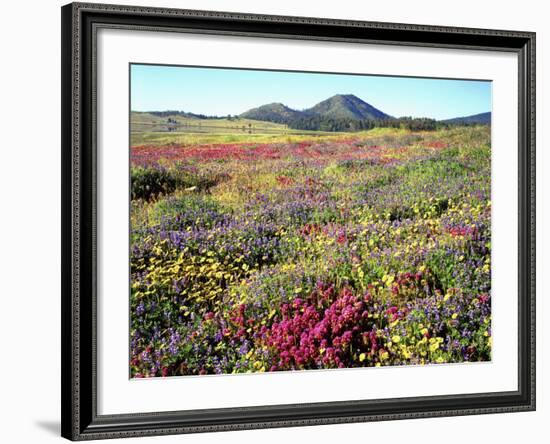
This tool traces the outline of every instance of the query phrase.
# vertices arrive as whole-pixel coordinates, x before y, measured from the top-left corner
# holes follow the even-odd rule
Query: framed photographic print
[[[62,7],[62,436],[77,440],[534,410],[535,402],[535,33],[75,3]]]

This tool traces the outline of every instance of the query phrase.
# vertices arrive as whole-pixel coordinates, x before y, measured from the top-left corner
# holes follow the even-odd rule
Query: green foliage
[[[140,199],[149,200],[156,197],[173,192],[175,189],[177,184],[177,180],[173,173],[166,169],[162,168],[151,168],[135,167],[131,169],[131,199]]]
[[[159,166],[144,167],[136,166],[131,168],[131,194],[132,200],[142,199],[147,201],[155,199],[163,195],[167,195],[172,193],[177,189],[183,189],[196,192],[207,190],[219,183],[227,178],[227,174],[211,170],[203,169],[199,171],[192,168],[180,167],[177,163],[169,167]]]

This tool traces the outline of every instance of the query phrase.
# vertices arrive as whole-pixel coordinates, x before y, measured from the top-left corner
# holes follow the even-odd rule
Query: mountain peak
[[[353,94],[349,93],[350,94],[336,94],[330,98],[340,98],[351,99],[362,100]]]
[[[340,118],[349,118],[358,120],[371,119],[377,120],[386,119],[391,117],[356,96],[352,94],[337,94],[319,103],[305,112],[320,115],[325,117]]]
[[[265,107],[273,107],[282,108],[291,109],[282,103],[280,102],[273,102],[262,106]]]

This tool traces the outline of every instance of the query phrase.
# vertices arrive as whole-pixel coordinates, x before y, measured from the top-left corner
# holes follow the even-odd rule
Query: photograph
[[[508,415],[537,410],[537,308],[540,232],[537,149],[537,52],[539,23],[530,26],[528,8],[496,16],[493,8],[457,9],[451,21],[440,7],[389,7],[387,16],[350,5],[292,5],[271,10],[264,5],[222,11],[192,3],[168,6],[71,3],[61,7],[60,129],[60,314],[35,313],[61,329],[61,436],[70,440],[134,438],[187,434],[253,436],[253,429],[280,429],[275,439],[335,441],[345,429],[380,441],[390,435],[426,442],[425,420],[433,424],[431,436],[463,440],[462,434],[448,435],[449,428],[465,428],[487,440],[520,435],[540,422],[540,414]],[[33,239],[37,203],[51,209],[44,199],[22,199],[33,212],[25,238]],[[24,183],[21,168],[13,168],[12,188]],[[48,179],[53,170],[44,159],[35,163]],[[28,151],[19,142],[6,145],[28,157]],[[15,248],[26,257],[14,264],[28,264],[29,249]],[[23,366],[28,383],[36,366]],[[19,118],[29,105],[20,100]]]
[[[323,370],[327,371],[386,366],[463,365],[492,361],[491,258],[491,147],[492,81],[487,79],[429,78],[382,75],[129,63],[129,184],[129,378],[142,378]]]

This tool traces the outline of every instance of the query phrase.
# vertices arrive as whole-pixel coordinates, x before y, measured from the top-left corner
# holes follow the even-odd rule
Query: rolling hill
[[[225,133],[229,132],[236,133],[243,133],[252,131],[256,132],[260,131],[267,132],[280,132],[288,130],[286,125],[267,121],[262,121],[243,118],[238,118],[207,117],[201,118],[199,114],[181,112],[165,111],[157,111],[145,112],[131,111],[131,132],[196,132]]]
[[[247,119],[266,121],[277,123],[287,123],[295,119],[302,117],[303,113],[290,108],[281,103],[271,103],[255,108],[249,110],[239,115],[239,117]]]
[[[454,118],[440,121],[444,123],[462,125],[467,124],[471,125],[472,124],[476,124],[491,125],[491,112],[482,113],[473,115]]]

